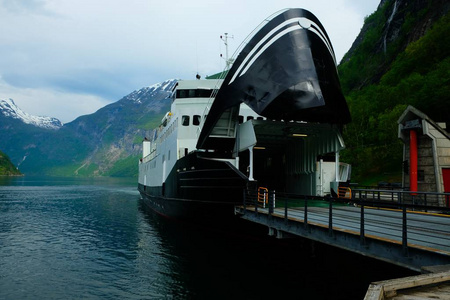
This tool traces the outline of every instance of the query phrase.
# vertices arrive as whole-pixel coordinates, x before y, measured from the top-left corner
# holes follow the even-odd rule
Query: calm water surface
[[[329,247],[298,240],[276,240],[259,234],[217,232],[168,221],[146,210],[137,191],[135,180],[85,180],[46,178],[0,178],[0,299],[358,299],[362,299],[369,283],[373,281],[410,275],[408,271]]]

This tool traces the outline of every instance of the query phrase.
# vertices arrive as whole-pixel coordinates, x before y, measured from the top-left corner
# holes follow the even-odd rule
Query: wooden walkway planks
[[[450,271],[443,272],[432,274],[427,274],[376,282],[372,283],[369,287],[364,299],[365,300],[380,300],[389,299],[393,300],[432,299],[443,299],[450,300]]]

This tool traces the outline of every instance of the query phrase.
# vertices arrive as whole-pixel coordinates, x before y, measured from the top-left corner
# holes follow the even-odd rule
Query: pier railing
[[[432,193],[391,190],[353,189],[351,199],[299,195],[269,191],[261,191],[268,194],[263,197],[256,191],[246,191],[244,199],[242,214],[249,212],[268,215],[269,219],[274,217],[283,218],[286,225],[290,222],[301,222],[306,230],[312,225],[326,226],[329,235],[333,236],[335,230],[344,230],[353,234],[359,235],[359,242],[361,246],[365,246],[367,237],[386,240],[401,245],[404,257],[408,257],[408,250],[411,245],[441,250],[450,254],[450,226],[445,225],[450,219],[450,210],[448,206],[449,193]],[[436,218],[422,218],[421,215],[436,216]],[[434,203],[448,205],[446,206],[433,205]],[[267,199],[263,204],[260,198]]]

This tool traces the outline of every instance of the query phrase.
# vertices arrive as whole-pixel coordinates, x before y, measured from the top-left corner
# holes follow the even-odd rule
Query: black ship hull
[[[225,220],[230,220],[234,218],[234,205],[242,205],[245,190],[247,185],[247,177],[228,162],[213,160],[203,157],[198,153],[192,153],[178,161],[170,173],[165,183],[161,186],[146,186],[139,184],[138,189],[146,205],[160,215],[170,218],[197,223],[208,223],[221,222]]]

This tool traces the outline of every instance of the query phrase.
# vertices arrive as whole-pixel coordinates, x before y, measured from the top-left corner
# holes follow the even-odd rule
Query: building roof
[[[438,124],[435,122],[425,114],[416,108],[410,105],[409,105],[398,119],[397,123],[400,124],[404,125],[406,122],[414,120],[418,118],[425,120],[441,133],[447,138],[450,139],[450,134]]]

